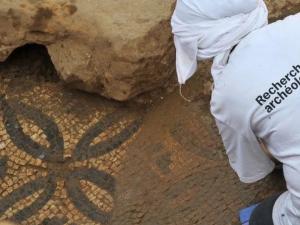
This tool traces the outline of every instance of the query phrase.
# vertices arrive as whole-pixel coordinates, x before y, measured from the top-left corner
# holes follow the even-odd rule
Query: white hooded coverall
[[[281,195],[274,205],[273,216],[274,225],[300,225],[300,119],[296,116],[300,115],[300,14],[297,14],[269,25],[263,24],[260,20],[258,26],[254,26],[244,33],[243,38],[237,37],[239,43],[229,56],[229,52],[236,43],[218,50],[212,57],[216,57],[212,69],[212,74],[214,81],[214,87],[211,100],[211,111],[215,119],[224,143],[230,164],[237,174],[242,182],[249,183],[255,182],[265,177],[274,169],[274,164],[259,146],[258,138],[263,140],[273,156],[283,164],[283,170],[287,185],[287,191]],[[172,19],[172,23],[177,51],[177,70],[179,78],[179,82],[183,84],[195,71],[195,56],[186,56],[190,53],[194,54],[192,49],[194,39],[189,37],[184,30],[179,29],[182,33],[178,32],[177,25],[182,25],[177,13],[185,10],[179,10],[180,4],[188,2],[185,7],[193,0],[178,0],[176,9]],[[201,38],[197,40],[196,58],[201,60],[199,51],[206,50],[201,44]],[[187,20],[193,20],[200,15],[195,13],[197,10],[207,16],[206,11],[197,8]],[[190,48],[186,52],[184,46]],[[226,21],[221,20],[226,27]],[[214,18],[214,24],[218,19]],[[191,22],[188,26],[193,27]],[[262,12],[257,12],[260,16]],[[195,0],[199,4],[199,0]]]

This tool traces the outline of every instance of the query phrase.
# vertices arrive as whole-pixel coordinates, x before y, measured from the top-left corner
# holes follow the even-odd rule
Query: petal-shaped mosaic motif
[[[21,200],[31,195],[40,189],[44,189],[43,193],[29,206],[19,211],[10,218],[16,221],[21,222],[25,220],[44,206],[49,200],[52,196],[54,192],[56,184],[53,176],[44,178],[40,178],[33,181],[24,185],[20,188],[13,191],[10,195],[6,196],[0,200],[0,215],[2,215],[13,205],[17,203]]]
[[[104,172],[93,169],[80,169],[76,171],[73,171],[67,179],[66,186],[69,198],[78,209],[85,215],[90,218],[94,221],[104,224],[108,223],[111,216],[110,213],[104,212],[98,208],[87,198],[85,194],[81,189],[79,180],[87,180],[92,182],[101,188],[108,191],[112,196],[115,189],[115,182],[114,178],[110,175]]]
[[[11,106],[7,103],[3,96],[0,100],[0,104],[4,114],[4,122],[6,130],[9,135],[11,139],[18,148],[21,149],[35,158],[43,158],[43,160],[52,162],[63,161],[63,145],[64,147],[63,139],[55,123],[48,117],[40,112],[21,103],[13,103],[14,108],[16,111],[12,110]],[[45,148],[31,139],[31,137],[27,136],[23,131],[19,122],[17,119],[16,113],[23,115],[25,117],[35,121],[38,126],[43,130],[47,137],[47,139],[50,143],[50,148],[48,149]]]

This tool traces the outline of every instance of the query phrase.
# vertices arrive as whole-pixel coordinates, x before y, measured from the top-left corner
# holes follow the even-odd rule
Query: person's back
[[[280,21],[276,22],[251,33],[238,44],[230,56],[228,63],[221,74],[214,78],[214,89],[211,102],[211,110],[216,120],[232,166],[244,182],[254,182],[264,177],[273,170],[273,164],[266,156],[257,143],[256,138],[261,139],[276,159],[283,163],[284,173],[289,192],[282,195],[276,202],[273,213],[274,225],[293,225],[300,224],[300,120],[298,116],[300,112],[300,34],[299,26],[300,22],[300,13]]]
[[[300,114],[300,72],[300,30],[298,29],[300,22],[300,14],[289,17],[282,21],[278,21],[252,33],[243,40],[238,45],[231,54],[227,65],[220,76],[214,79],[214,84],[215,88],[212,95],[211,106],[211,111],[216,118],[228,124],[241,131],[246,124],[251,126],[256,135],[264,140],[268,146],[276,156],[276,149],[284,147],[279,144],[290,143],[292,138],[293,141],[300,141],[300,120],[295,119],[296,115]]]
[[[197,61],[206,59],[213,58],[212,73],[214,81],[214,88],[211,101],[211,111],[214,116],[225,146],[230,163],[242,182],[251,183],[260,180],[274,170],[274,163],[262,149],[259,140],[263,140],[273,156],[282,163],[288,191],[278,196],[274,196],[262,202],[254,211],[250,220],[250,225],[300,225],[300,123],[297,117],[300,113],[300,32],[298,28],[300,23],[300,13],[267,26],[268,11],[263,0],[226,0],[210,1],[188,0],[178,0],[171,22],[176,50],[176,64],[178,80],[181,85],[194,74],[197,68]]]

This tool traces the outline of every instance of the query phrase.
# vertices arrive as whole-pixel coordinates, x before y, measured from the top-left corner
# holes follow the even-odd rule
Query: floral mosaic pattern
[[[72,153],[68,155],[64,154],[64,138],[57,125],[52,119],[41,111],[21,102],[7,100],[3,95],[0,99],[0,113],[2,113],[4,127],[9,138],[14,145],[28,157],[30,157],[40,162],[39,166],[33,166],[44,173],[19,186],[10,193],[0,193],[0,218],[10,219],[18,222],[24,222],[33,215],[38,213],[50,200],[54,196],[59,184],[63,184],[67,197],[74,207],[84,216],[97,224],[106,224],[110,221],[112,209],[103,209],[92,201],[85,189],[82,188],[82,182],[102,190],[108,197],[113,199],[116,186],[116,181],[113,175],[103,170],[97,168],[81,166],[74,166],[78,162],[82,162],[109,154],[131,138],[139,130],[140,120],[134,120],[116,134],[108,136],[103,140],[99,142],[95,142],[98,136],[122,119],[122,111],[117,111],[106,115],[83,134]],[[39,129],[47,143],[42,144],[23,131],[20,117],[33,122]],[[0,181],[7,176],[9,156],[4,155],[0,157]],[[46,219],[41,224],[67,224],[67,218],[52,218]],[[22,200],[31,198],[28,202],[21,210],[12,210],[12,207]]]

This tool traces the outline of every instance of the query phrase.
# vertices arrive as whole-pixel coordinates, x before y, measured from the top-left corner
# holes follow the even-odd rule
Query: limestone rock
[[[28,43],[36,43],[45,45],[54,64],[62,79],[72,86],[119,100],[125,100],[142,92],[150,90],[165,83],[174,71],[174,52],[169,22],[169,18],[172,12],[175,0],[137,0],[89,0],[85,1],[77,0],[26,0],[22,1],[14,0],[2,0],[0,10],[0,60],[3,61],[15,48]]]
[[[1,0],[0,15],[0,60],[4,61],[14,49],[25,44],[32,43],[42,44],[46,46],[53,62],[62,79],[74,87],[100,94],[107,97],[119,100],[126,100],[138,94],[166,84],[170,77],[175,77],[175,56],[169,20],[173,10],[176,0],[85,0],[25,0],[21,1],[15,0]],[[298,12],[300,8],[300,0],[280,0],[276,1],[266,0],[270,11],[270,16],[272,20]]]

